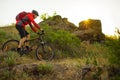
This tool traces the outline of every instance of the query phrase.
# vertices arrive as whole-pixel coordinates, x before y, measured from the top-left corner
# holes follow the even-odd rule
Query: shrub
[[[108,48],[109,46],[109,49],[111,52],[109,59],[109,60],[111,63],[111,65],[115,65],[120,66],[120,65],[117,64],[120,64],[120,60],[119,62],[120,58],[119,56],[120,56],[119,52],[120,54],[120,36],[118,39],[114,37],[108,37],[105,43]]]
[[[8,66],[12,66],[16,64],[17,63],[16,58],[17,60],[17,55],[13,52],[9,51],[11,52],[8,52],[7,57],[4,58],[4,60]]]
[[[38,65],[37,69],[38,73],[44,75],[52,72],[53,70],[53,66],[52,65],[48,63],[49,64],[42,64]]]
[[[60,50],[61,51],[65,54],[69,56],[71,55],[74,56],[79,53],[79,49],[81,41],[73,34],[70,33],[70,32],[63,30],[57,30],[55,31],[51,30],[46,32],[49,32],[46,34],[46,38],[47,42],[51,43],[54,47],[56,50]]]

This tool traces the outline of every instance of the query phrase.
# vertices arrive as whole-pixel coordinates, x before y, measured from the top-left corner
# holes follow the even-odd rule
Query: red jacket
[[[39,29],[40,29],[40,27],[34,20],[34,14],[32,13],[27,13],[26,17],[25,15],[21,20],[16,20],[16,25],[20,25],[21,26],[25,29],[26,25],[28,25],[29,24],[33,31],[36,32],[37,31],[32,25],[33,23],[35,27]]]

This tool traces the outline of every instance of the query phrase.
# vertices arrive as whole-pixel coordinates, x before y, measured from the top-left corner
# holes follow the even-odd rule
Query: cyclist
[[[22,52],[21,48],[22,44],[26,41],[24,40],[29,40],[30,39],[30,35],[29,34],[26,30],[26,28],[25,30],[26,25],[30,24],[29,25],[34,32],[37,33],[38,30],[35,29],[37,28],[42,31],[44,30],[33,20],[39,16],[39,14],[36,10],[32,10],[32,12],[28,12],[25,16],[20,18],[21,19],[16,19],[16,29],[17,29],[19,33],[21,38],[17,49],[18,53],[20,53],[21,56],[22,54],[21,50]],[[24,44],[26,45],[26,49],[29,49],[29,43]],[[35,26],[35,27],[34,28],[34,26]]]

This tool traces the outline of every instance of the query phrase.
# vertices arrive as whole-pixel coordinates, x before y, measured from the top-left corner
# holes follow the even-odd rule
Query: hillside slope
[[[120,71],[118,68],[112,69],[115,68],[110,66],[109,58],[111,51],[108,47],[103,44],[95,42],[96,43],[90,44],[87,42],[81,42],[81,40],[73,34],[70,31],[54,27],[49,25],[44,22],[42,23],[40,23],[42,27],[45,31],[46,37],[45,36],[46,41],[47,41],[54,46],[55,54],[55,56],[53,60],[51,61],[38,61],[35,56],[35,52],[32,52],[34,53],[27,55],[22,56],[24,57],[18,57],[20,56],[16,53],[13,53],[11,54],[7,57],[3,57],[3,55],[0,51],[0,80],[119,80],[119,77],[115,78],[114,77],[117,73],[116,74],[116,69],[118,72]],[[13,39],[20,39],[17,31],[13,25],[5,27],[1,28],[0,29],[0,46],[1,48],[3,44],[6,40]],[[36,34],[32,32],[32,30],[28,27],[27,29],[31,35],[31,38],[33,38],[37,36]],[[115,71],[114,73],[111,72]]]

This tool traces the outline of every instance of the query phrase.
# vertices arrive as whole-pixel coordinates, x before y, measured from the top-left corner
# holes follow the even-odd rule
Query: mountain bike
[[[52,47],[43,40],[43,37],[45,33],[41,33],[43,32],[39,33],[38,32],[38,37],[35,38],[30,40],[26,40],[21,48],[22,51],[20,52],[23,54],[28,54],[32,51],[35,50],[35,53],[38,60],[52,60],[54,56],[54,52]],[[17,46],[18,48],[19,41],[14,39],[12,39],[7,41],[3,44],[2,49],[2,51],[5,57],[6,56],[8,56],[6,55],[10,53],[8,52],[17,52],[18,54],[17,50]],[[29,42],[30,48],[29,46],[29,50],[26,49],[25,44],[27,42]]]

